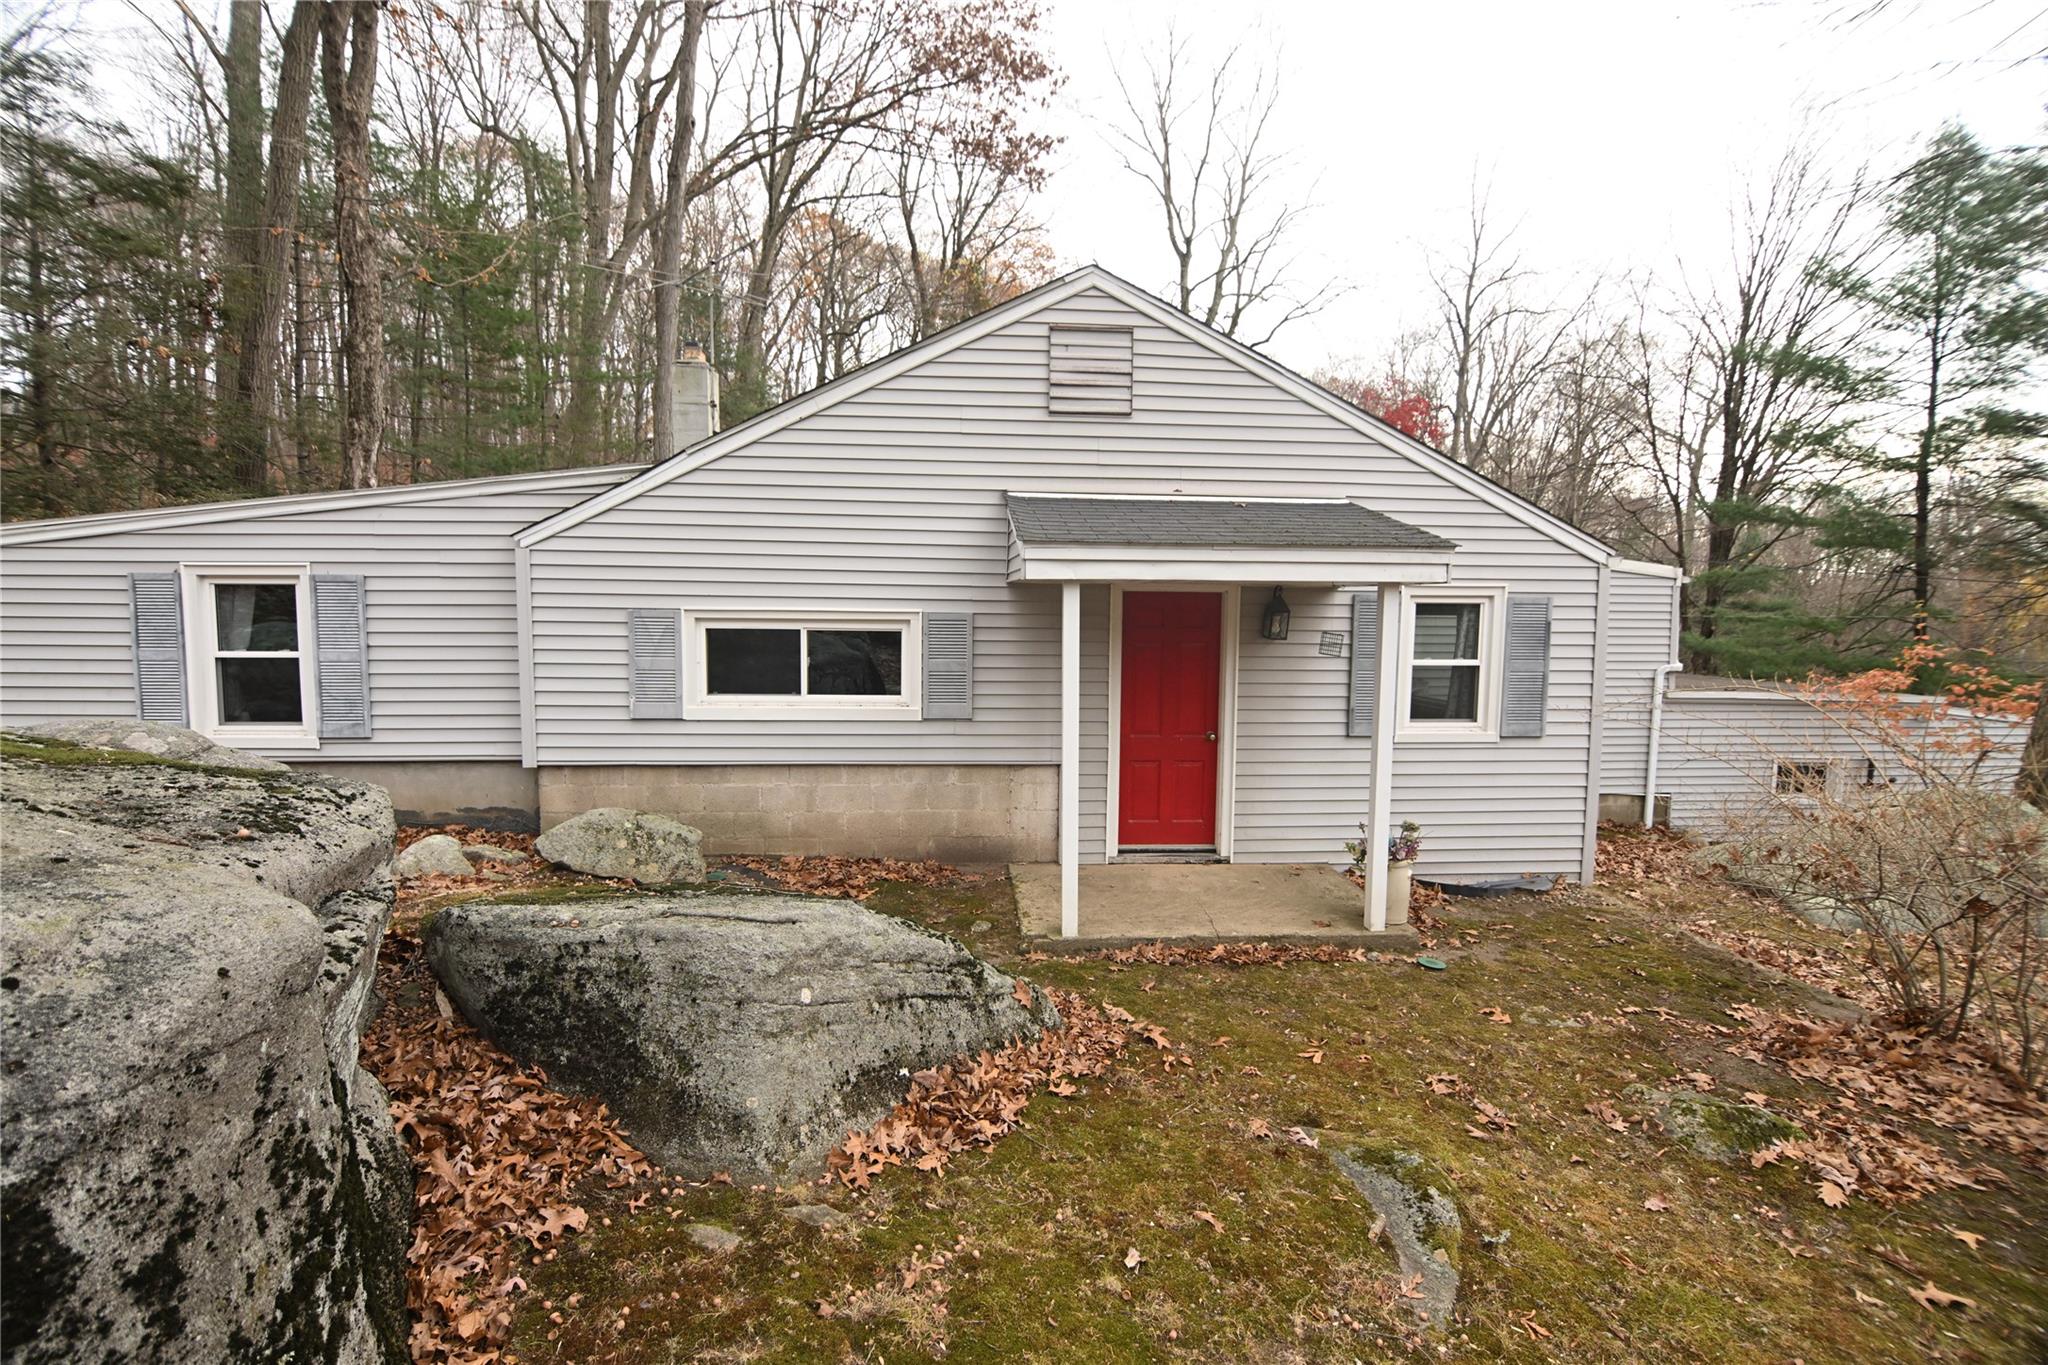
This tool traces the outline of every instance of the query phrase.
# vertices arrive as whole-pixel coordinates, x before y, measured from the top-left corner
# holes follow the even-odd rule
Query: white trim
[[[1007,575],[1010,582],[1125,582],[1150,585],[1187,584],[1235,585],[1263,581],[1291,585],[1337,585],[1352,581],[1449,583],[1453,552],[1241,547],[1027,543],[1013,538],[1017,562]]]
[[[1217,809],[1217,854],[1226,861],[1234,861],[1234,839],[1236,782],[1237,684],[1241,648],[1242,584],[1224,590],[1222,601],[1222,646],[1219,664],[1219,747]]]
[[[1403,595],[1400,625],[1396,739],[1402,742],[1494,742],[1498,740],[1500,706],[1499,687],[1505,648],[1505,586],[1460,584],[1439,588],[1419,588]],[[1413,667],[1433,662],[1414,658],[1414,608],[1421,603],[1480,604],[1482,611],[1476,684],[1478,717],[1476,721],[1416,721],[1409,719]]]
[[[1078,937],[1080,748],[1081,590],[1077,582],[1062,585],[1060,658],[1061,664],[1058,842],[1061,895],[1061,935],[1067,938]]]
[[[649,467],[642,463],[493,476],[331,492],[288,495],[18,523],[0,528],[0,547],[25,546],[130,532],[312,513],[355,507],[439,502],[479,493],[512,493],[615,474],[622,480]]]
[[[1104,492],[1089,490],[1006,490],[1005,497],[1026,500],[1085,499],[1091,501],[1125,501],[1163,503],[1189,502],[1250,503],[1332,506],[1354,505],[1359,500],[1348,497],[1319,497],[1191,493],[1143,494]]]
[[[688,720],[894,720],[922,716],[922,611],[911,610],[868,611],[777,609],[685,609],[682,652],[685,683],[684,717]],[[704,633],[708,628],[899,631],[902,636],[901,687],[899,694],[820,697],[811,695],[714,696],[708,692]],[[799,663],[799,685],[807,685],[808,658]]]
[[[312,752],[320,749],[318,704],[317,645],[310,589],[311,565],[299,562],[283,564],[180,564],[189,716],[194,730],[217,743],[262,752]],[[227,724],[219,720],[219,700],[213,664],[219,655],[211,589],[218,584],[292,584],[295,590],[296,632],[301,714],[299,723]]]
[[[1216,856],[1230,862],[1234,852],[1236,748],[1236,701],[1239,660],[1242,585],[1214,588],[1205,584],[1162,585],[1144,582],[1140,591],[1212,592],[1219,596],[1218,714],[1218,747],[1214,823]],[[1125,584],[1111,584],[1108,643],[1109,675],[1106,793],[1103,862],[1110,862],[1121,854],[1120,833],[1121,700],[1123,637],[1123,601]]]
[[[1378,674],[1375,721],[1372,738],[1371,790],[1366,833],[1367,855],[1365,862],[1365,927],[1372,932],[1384,931],[1388,925],[1389,875],[1386,856],[1391,828],[1391,804],[1397,707],[1403,710],[1404,692],[1386,661],[1399,657],[1405,594],[1402,585],[1391,584],[1380,587]]]
[[[535,681],[531,551],[524,547],[515,547],[515,603],[521,766],[528,769],[537,767],[538,734],[537,719],[537,697]]]
[[[1617,557],[1610,561],[1610,567],[1614,570],[1638,575],[1660,577],[1682,582],[1687,580],[1687,576],[1679,567],[1655,562]]]
[[[1585,818],[1579,882],[1590,886],[1595,881],[1606,695],[1611,565],[1601,564],[1597,573],[1590,729],[1587,750]]]
[[[790,401],[527,528],[516,541],[529,547],[782,429],[1012,323],[1090,289],[1098,289],[1157,324],[1262,377],[1303,402],[1592,561],[1601,562],[1615,558],[1612,549],[1551,514],[1489,482],[1445,456],[1233,340],[1197,322],[1096,265],[1089,265],[884,359]],[[1271,575],[1251,574],[1247,582]]]
[[[1106,753],[1106,817],[1103,844],[1103,862],[1112,862],[1120,853],[1120,768],[1123,608],[1123,585],[1112,583],[1109,587],[1108,683]]]

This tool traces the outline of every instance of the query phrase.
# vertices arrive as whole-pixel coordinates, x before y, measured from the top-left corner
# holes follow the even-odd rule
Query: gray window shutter
[[[1378,688],[1378,655],[1381,605],[1379,592],[1354,594],[1351,606],[1351,629],[1350,690],[1347,734],[1351,737],[1371,737],[1374,733]]]
[[[1510,596],[1506,600],[1505,654],[1500,732],[1502,738],[1540,738],[1544,733],[1551,630],[1551,598],[1547,596]]]
[[[628,612],[630,713],[633,719],[675,719],[683,717],[681,651],[681,611],[673,608],[633,608]]]
[[[311,576],[313,631],[316,649],[319,738],[370,738],[372,731],[366,655],[366,620],[364,579],[361,575],[316,573]]]
[[[177,572],[138,572],[130,574],[133,643],[136,680],[137,714],[142,719],[183,726],[188,724],[187,698],[180,576]]]
[[[972,615],[964,613],[927,612],[924,618],[923,658],[923,716],[927,719],[972,719]]]

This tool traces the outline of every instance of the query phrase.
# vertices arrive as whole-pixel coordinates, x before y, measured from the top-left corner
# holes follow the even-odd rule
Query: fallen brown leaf
[[[1957,1308],[1967,1310],[1977,1308],[1975,1300],[1940,1289],[1929,1279],[1919,1288],[1908,1291],[1910,1297],[1930,1310]]]

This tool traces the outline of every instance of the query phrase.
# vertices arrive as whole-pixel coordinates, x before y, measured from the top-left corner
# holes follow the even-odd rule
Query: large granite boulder
[[[9,1363],[83,1360],[396,1362],[405,1358],[404,1254],[412,1178],[381,1088],[357,1063],[378,948],[390,909],[391,805],[381,789],[310,774],[272,773],[232,751],[218,751],[225,768],[107,759],[104,752],[12,737],[0,769],[0,925],[0,1029],[7,1060],[0,1082],[0,1319]]]
[[[22,734],[30,737],[57,740],[75,746],[120,750],[175,762],[252,771],[288,772],[287,765],[277,760],[222,746],[192,730],[180,726],[134,718],[91,718],[51,722],[27,728]]]
[[[842,900],[709,892],[585,899],[549,904],[471,902],[439,911],[428,928],[427,953],[449,996],[478,1029],[511,1054],[546,1067],[552,1082],[603,1097],[639,1145],[674,1170],[700,1175],[726,1170],[747,1178],[811,1174],[846,1133],[872,1125],[905,1096],[912,1072],[1037,1033],[1058,1019],[1046,1000],[985,964],[948,938]]]
[[[604,878],[625,879],[649,885],[704,882],[707,872],[699,830],[662,816],[618,808],[600,808],[581,813],[548,830],[535,841],[539,856],[577,871]]]

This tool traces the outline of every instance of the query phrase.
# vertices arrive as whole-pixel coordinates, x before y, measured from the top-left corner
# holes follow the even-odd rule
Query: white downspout
[[[1648,745],[1644,786],[1642,826],[1650,829],[1655,824],[1655,801],[1664,696],[1669,675],[1682,669],[1682,665],[1674,662],[1658,666],[1653,675],[1653,692],[1650,711]]]

